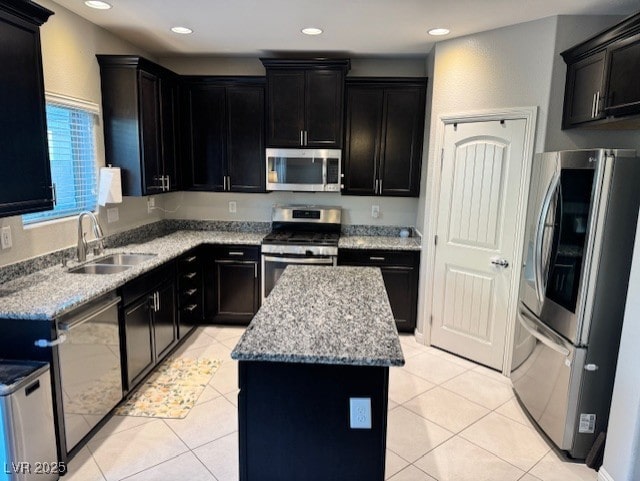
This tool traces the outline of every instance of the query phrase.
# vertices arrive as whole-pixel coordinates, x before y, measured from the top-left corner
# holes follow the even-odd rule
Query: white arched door
[[[527,122],[524,118],[500,121],[483,121],[445,125],[445,130],[437,227],[437,239],[435,247],[431,339],[433,345],[496,369],[502,370],[510,304],[518,300],[513,298],[513,283],[519,281],[514,275],[513,264],[520,261],[516,244],[520,193],[525,163],[525,142]]]

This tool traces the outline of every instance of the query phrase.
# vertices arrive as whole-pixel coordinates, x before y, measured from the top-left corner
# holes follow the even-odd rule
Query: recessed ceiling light
[[[308,35],[319,35],[323,33],[323,30],[319,28],[313,27],[306,27],[301,30],[302,33]]]
[[[189,34],[193,33],[193,30],[189,28],[181,26],[176,26],[171,28],[171,31],[178,34]]]
[[[439,36],[446,35],[450,33],[450,30],[445,28],[435,28],[428,31],[428,34],[435,36]]]
[[[106,2],[98,0],[88,0],[84,2],[86,6],[87,6],[91,8],[102,10],[107,10],[112,8],[112,5]]]

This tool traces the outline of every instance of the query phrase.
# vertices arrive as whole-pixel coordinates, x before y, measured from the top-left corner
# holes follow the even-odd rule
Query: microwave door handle
[[[327,183],[327,164],[328,160],[325,156],[322,160],[323,163],[322,168],[322,176],[323,190]]]
[[[533,257],[534,269],[534,279],[537,296],[539,301],[543,302],[545,294],[543,283],[542,266],[542,246],[545,229],[545,224],[553,196],[560,184],[560,175],[557,171],[553,177],[543,200],[542,207],[538,219],[534,241]]]

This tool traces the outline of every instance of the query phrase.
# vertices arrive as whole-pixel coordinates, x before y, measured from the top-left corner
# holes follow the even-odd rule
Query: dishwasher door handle
[[[121,297],[116,297],[108,300],[99,304],[92,309],[88,312],[77,318],[72,319],[68,322],[60,323],[58,327],[62,331],[66,332],[85,323],[103,313],[111,308],[115,306],[121,301]]]

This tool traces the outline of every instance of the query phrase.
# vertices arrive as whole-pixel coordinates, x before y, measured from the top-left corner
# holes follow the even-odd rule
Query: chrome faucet
[[[91,219],[93,232],[95,237],[94,241],[96,244],[93,250],[95,255],[100,255],[104,250],[104,246],[103,242],[104,236],[102,229],[95,215],[89,211],[82,211],[78,218],[78,232],[77,255],[77,259],[80,263],[86,260],[88,244],[85,237],[86,233],[83,232],[82,221],[85,216],[87,216]]]

